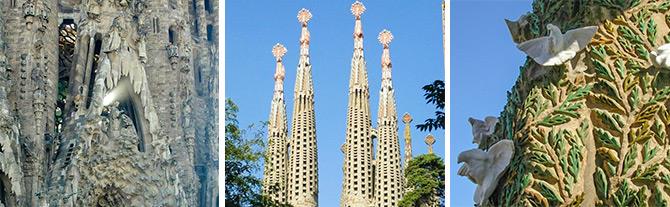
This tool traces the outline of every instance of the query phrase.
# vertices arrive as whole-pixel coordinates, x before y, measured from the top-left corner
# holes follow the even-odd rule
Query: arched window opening
[[[59,68],[57,90],[57,97],[55,113],[55,132],[58,133],[62,132],[62,125],[65,115],[65,109],[67,97],[69,95],[70,75],[73,67],[75,44],[77,40],[77,25],[75,24],[73,19],[64,19],[62,23],[59,27]]]
[[[174,45],[175,43],[176,45],[177,40],[176,33],[174,27],[170,27],[168,31],[168,39],[169,43]]]
[[[133,128],[138,140],[137,147],[138,151],[145,152],[150,148],[145,143],[151,143],[151,136],[146,128],[148,125],[145,118],[143,107],[140,96],[134,92],[128,77],[123,77],[119,82],[116,88],[112,89],[106,96],[112,96],[112,102],[109,103],[118,102],[118,108],[123,117],[121,121],[128,124],[132,124]]]
[[[154,18],[153,21],[153,27],[154,33],[159,33],[160,30],[159,25],[159,20],[158,18]]]
[[[197,37],[199,33],[199,27],[197,11],[197,0],[193,0],[191,1],[192,5],[192,13],[191,13],[193,17],[193,35]]]
[[[100,34],[96,34],[95,37],[93,59],[91,66],[88,70],[89,72],[87,80],[87,89],[86,108],[89,108],[92,101],[93,91],[94,86],[95,84],[95,80],[97,72],[98,64],[100,57],[102,43],[102,39]]]
[[[209,42],[213,42],[215,38],[214,37],[214,30],[212,25],[207,25],[207,39]]]
[[[122,112],[124,114],[128,116],[132,122],[136,133],[138,137],[138,143],[137,147],[138,151],[142,152],[146,151],[140,117],[139,110],[136,105],[131,98],[132,92],[127,90],[119,102],[119,108]],[[133,89],[128,89],[131,90]]]
[[[205,10],[209,13],[213,12],[212,11],[212,8],[211,1],[209,0],[204,0],[204,4]]]

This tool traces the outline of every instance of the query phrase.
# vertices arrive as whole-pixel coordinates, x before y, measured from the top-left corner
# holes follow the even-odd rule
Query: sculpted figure
[[[551,24],[547,24],[547,28],[550,32],[549,36],[529,40],[517,45],[517,47],[539,64],[545,66],[555,66],[560,65],[575,57],[576,53],[580,51],[586,47],[596,33],[598,27],[594,26],[589,26],[567,31],[564,35],[559,28]]]
[[[458,175],[468,177],[473,183],[478,184],[473,198],[476,206],[481,206],[486,202],[497,186],[501,174],[507,167],[511,159],[514,152],[514,143],[510,140],[501,140],[492,146],[487,152],[480,149],[473,149],[466,151],[460,153],[458,157],[458,163],[464,163],[458,171]]]
[[[513,21],[506,19],[505,20],[506,24],[514,42],[518,44],[524,41],[524,33],[523,29],[528,25],[527,14],[526,15],[522,15],[517,21]]]
[[[651,56],[652,62],[654,66],[666,69],[670,69],[670,44],[664,44],[657,48],[657,50],[651,52]]]
[[[488,139],[493,133],[495,129],[495,125],[497,124],[498,120],[496,117],[489,116],[484,119],[485,120],[480,120],[470,117],[468,120],[472,127],[473,140],[472,142],[479,145],[479,144],[484,143],[489,140]]]

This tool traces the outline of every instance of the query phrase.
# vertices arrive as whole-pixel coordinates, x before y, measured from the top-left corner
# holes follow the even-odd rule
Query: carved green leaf
[[[654,195],[655,205],[658,206],[668,206],[668,204],[666,200],[664,199],[661,187],[658,185],[657,185],[654,191]]]
[[[591,49],[592,54],[593,54],[601,61],[605,61],[607,56],[607,51],[606,53],[605,46],[603,45],[600,45],[596,46],[592,46]]]
[[[621,207],[625,206],[629,206],[631,202],[636,196],[636,192],[632,191],[634,190],[629,189],[628,182],[624,180],[618,190],[614,193],[613,198],[613,200],[616,206],[620,206]]]
[[[596,191],[599,198],[605,200],[603,199],[607,199],[609,190],[608,187],[608,181],[607,177],[602,169],[603,168],[597,167],[595,174],[594,173]]]
[[[625,112],[626,110],[619,104],[611,98],[605,95],[601,94],[594,94],[595,101],[596,101],[602,104],[607,108],[604,109],[608,109],[608,108],[617,110],[619,112]]]
[[[655,180],[654,176],[658,170],[659,166],[658,164],[655,164],[643,170],[639,171],[637,171],[635,176],[634,179],[637,180],[649,181],[653,181]]]
[[[649,20],[647,30],[647,36],[648,40],[652,45],[656,45],[656,26],[657,26],[653,18],[649,18]]]
[[[539,125],[548,126],[548,127],[566,123],[570,121],[570,119],[568,116],[561,114],[556,114],[554,115],[550,115],[545,117],[542,121],[538,123]]]
[[[559,192],[555,187],[544,181],[538,180],[536,180],[537,185],[538,183],[540,193],[549,201],[555,203],[560,203],[564,202],[563,198],[560,196]]]
[[[637,145],[633,144],[630,149],[630,150],[626,155],[624,159],[623,172],[624,173],[625,173],[632,167],[636,164],[637,152]]]
[[[609,129],[622,133],[623,122],[621,116],[617,114],[611,113],[607,111],[603,110],[595,109],[593,111],[595,112],[597,116],[603,123],[607,125]]]
[[[646,141],[643,148],[644,153],[643,154],[643,160],[645,163],[655,156],[658,148],[656,147],[650,149],[649,142],[650,144],[650,141]]]
[[[655,95],[649,102],[649,104],[653,104],[664,101],[665,100],[670,96],[670,87],[666,87],[658,91]]]
[[[595,127],[594,130],[594,134],[603,146],[610,148],[617,149],[617,151],[621,147],[619,142],[617,138],[613,137],[610,133],[600,128]]]
[[[634,124],[642,124],[647,122],[653,119],[655,114],[657,113],[660,108],[660,106],[655,104],[651,105],[649,105],[645,106],[637,116],[635,121]]]
[[[570,163],[571,164],[569,168],[570,172],[571,175],[576,178],[575,181],[577,181],[579,176],[578,175],[580,168],[581,161],[582,157],[581,152],[576,146],[574,146],[570,149],[569,153]]]
[[[531,161],[532,161],[548,166],[554,165],[555,163],[546,153],[542,152],[534,151],[536,152],[530,152],[530,157]]]
[[[614,78],[611,73],[609,68],[602,62],[594,59],[593,61],[595,68],[596,74],[600,77],[604,78],[611,81],[614,81]]]

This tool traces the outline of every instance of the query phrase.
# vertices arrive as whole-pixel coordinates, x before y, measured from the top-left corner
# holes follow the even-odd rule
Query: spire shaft
[[[274,90],[268,127],[268,146],[266,150],[266,157],[268,158],[265,163],[263,182],[263,194],[275,201],[283,203],[287,202],[286,191],[271,189],[275,187],[279,189],[286,189],[287,183],[287,168],[288,160],[287,147],[286,149],[288,131],[286,113],[286,108],[284,98],[283,85],[285,73],[282,61],[282,56],[287,52],[283,45],[278,44],[273,47],[273,54],[276,59],[276,66],[274,78],[275,82]]]
[[[397,206],[402,194],[402,182],[403,178],[402,174],[399,144],[396,106],[393,87],[391,80],[391,61],[389,53],[389,45],[394,36],[387,30],[383,30],[379,35],[378,39],[383,46],[382,58],[382,76],[377,123],[378,138],[376,164],[375,169],[375,198],[377,206]]]
[[[349,88],[349,97],[347,117],[347,126],[344,151],[343,185],[341,197],[341,206],[370,206],[374,203],[373,192],[373,148],[371,120],[369,106],[369,94],[366,65],[363,53],[363,35],[361,19],[361,14],[366,10],[362,3],[356,1],[351,8],[352,13],[355,17],[354,40],[354,48],[351,66],[351,72]]]
[[[288,195],[289,203],[294,206],[302,206],[311,207],[318,206],[318,168],[317,145],[315,121],[313,87],[312,83],[311,66],[309,59],[309,42],[310,38],[307,23],[312,17],[310,11],[303,9],[298,12],[298,19],[302,26],[302,30],[300,40],[300,58],[297,70],[297,74],[294,92],[294,107],[293,111],[290,150],[291,154],[290,158],[289,177]]]

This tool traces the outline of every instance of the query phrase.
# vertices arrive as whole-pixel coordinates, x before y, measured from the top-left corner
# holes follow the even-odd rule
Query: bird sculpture
[[[472,127],[473,140],[472,142],[476,144],[487,143],[485,142],[489,140],[488,139],[493,133],[498,120],[496,117],[489,116],[484,119],[485,120],[480,120],[470,117],[468,120]]]
[[[666,69],[670,69],[670,44],[664,44],[657,48],[657,50],[651,52],[651,58],[654,65],[654,66]]]
[[[468,177],[473,183],[478,184],[473,199],[476,206],[484,205],[488,198],[493,192],[498,184],[502,172],[506,169],[510,162],[514,151],[514,145],[512,140],[502,140],[491,146],[487,152],[480,149],[473,149],[459,153],[457,163],[465,163],[458,169],[458,175]]]
[[[561,65],[576,56],[576,53],[584,49],[592,39],[596,32],[598,27],[594,26],[589,26],[576,29],[570,30],[563,34],[558,27],[552,24],[546,26],[549,31],[549,36],[532,39],[518,44],[517,47],[539,64],[543,66],[554,66]]]

